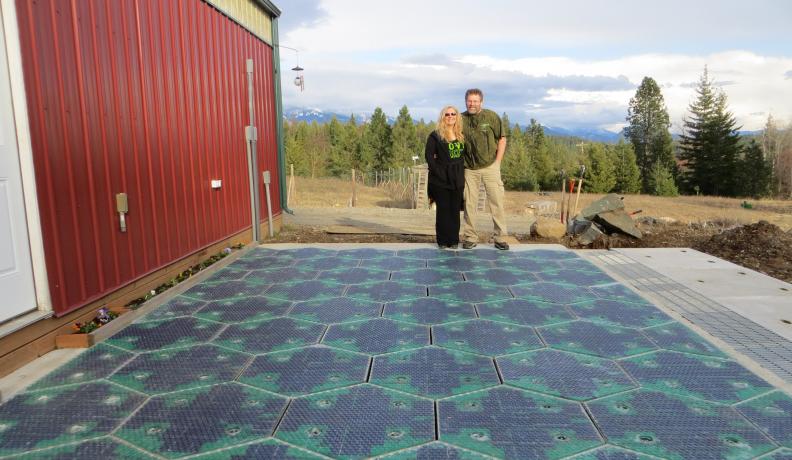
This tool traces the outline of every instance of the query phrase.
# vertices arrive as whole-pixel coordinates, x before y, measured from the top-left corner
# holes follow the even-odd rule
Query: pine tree
[[[511,129],[510,137],[507,145],[501,169],[503,182],[506,189],[513,190],[536,190],[537,186],[536,178],[531,164],[527,154],[525,139],[518,124]]]
[[[527,154],[535,175],[537,183],[539,189],[546,190],[554,190],[557,185],[557,173],[554,168],[552,160],[549,151],[549,145],[542,126],[532,118],[529,125],[524,132]]]
[[[334,115],[330,122],[325,125],[325,131],[328,138],[330,147],[327,157],[327,171],[331,176],[339,177],[348,172],[351,166],[351,162],[348,153],[344,151],[342,144],[344,127]]]
[[[631,194],[638,193],[641,189],[641,179],[639,169],[636,163],[636,157],[631,144],[624,143],[621,139],[618,144],[614,146],[607,146],[614,161],[616,182],[613,191],[620,193]]]
[[[687,190],[692,190],[697,186],[702,194],[732,196],[739,193],[739,173],[737,169],[740,152],[740,138],[735,118],[727,108],[727,98],[725,93],[714,88],[706,67],[696,90],[697,98],[689,107],[690,117],[684,120],[684,132],[681,138],[680,155],[684,163],[683,179]]]
[[[588,184],[587,191],[594,193],[607,193],[613,190],[616,183],[616,178],[613,160],[608,154],[604,146],[599,143],[592,143],[587,146],[586,155],[586,183]]]
[[[670,121],[661,91],[655,80],[650,77],[644,77],[635,95],[630,101],[627,118],[629,124],[624,130],[624,136],[632,143],[641,178],[641,188],[644,193],[653,193],[651,186],[651,173],[655,164],[659,163],[668,170],[673,171],[675,164],[673,153],[673,142],[669,131]]]
[[[421,151],[420,145],[417,141],[416,127],[409,113],[407,106],[405,104],[401,109],[392,130],[392,153],[394,166],[401,167],[413,164],[412,158],[415,154],[420,157]]]
[[[678,195],[678,189],[671,173],[664,167],[660,163],[656,163],[651,171],[650,175],[652,194],[658,196],[668,196],[673,197]]]
[[[739,163],[741,191],[740,195],[749,196],[757,198],[769,195],[771,190],[772,172],[772,164],[766,160],[761,147],[755,140],[751,140],[744,152],[744,156]]]
[[[393,167],[393,160],[391,148],[392,143],[391,139],[392,133],[392,128],[388,125],[386,116],[381,108],[377,106],[370,120],[365,126],[361,144],[361,155],[360,168],[366,171],[383,171]]]

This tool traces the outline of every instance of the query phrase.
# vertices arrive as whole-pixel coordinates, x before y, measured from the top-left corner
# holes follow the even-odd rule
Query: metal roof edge
[[[281,15],[281,11],[275,4],[268,0],[255,0],[255,2],[259,4],[265,11],[275,18],[279,17]]]

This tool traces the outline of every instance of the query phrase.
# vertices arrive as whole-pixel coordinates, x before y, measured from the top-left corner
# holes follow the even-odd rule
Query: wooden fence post
[[[355,207],[356,205],[356,173],[355,169],[351,169],[352,187],[352,192],[351,207]]]
[[[287,208],[289,208],[292,197],[292,196],[294,189],[294,167],[293,163],[291,164],[290,165],[290,176],[287,191]]]

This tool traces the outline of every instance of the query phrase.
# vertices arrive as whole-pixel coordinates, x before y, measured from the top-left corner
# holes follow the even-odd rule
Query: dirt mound
[[[716,235],[705,241],[693,245],[694,249],[719,257],[748,268],[764,273],[781,280],[792,282],[792,234],[785,232],[778,227],[766,221],[759,222],[730,229]]]

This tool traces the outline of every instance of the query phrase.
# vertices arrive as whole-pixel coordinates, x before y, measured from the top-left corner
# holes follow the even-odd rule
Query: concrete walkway
[[[782,304],[788,286],[757,279],[729,292],[728,266],[703,278],[705,284],[723,283],[723,304],[711,298],[679,268],[697,264],[718,265],[695,253],[608,251],[575,252],[556,245],[521,245],[512,250],[441,251],[428,244],[300,244],[254,248],[224,267],[216,268],[142,309],[147,314],[106,341],[42,377],[0,407],[0,454],[30,458],[586,458],[691,458],[788,458],[792,453],[792,400],[785,375],[745,353],[767,337],[750,335],[765,330],[780,346],[789,343],[782,330],[769,330],[776,312],[755,316],[733,299],[738,296],[762,304],[768,286],[778,287]],[[738,340],[756,339],[740,350]],[[735,330],[728,337],[722,323]]]

